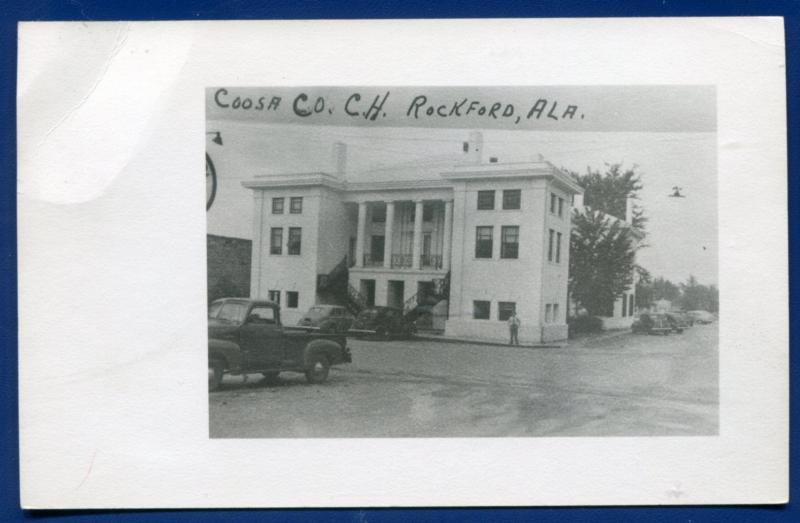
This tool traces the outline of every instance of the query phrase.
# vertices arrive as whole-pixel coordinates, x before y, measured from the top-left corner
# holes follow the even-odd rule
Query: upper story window
[[[272,198],[272,214],[284,214],[284,197],[278,198]]]
[[[289,227],[288,246],[288,255],[301,255],[301,249],[302,229],[297,227]]]
[[[371,208],[371,215],[373,223],[384,223],[386,220],[386,205],[376,205]]]
[[[283,230],[282,228],[271,228],[270,235],[270,254],[277,255],[282,254]]]
[[[548,261],[552,262],[554,258],[554,252],[555,232],[553,229],[549,229],[548,253]]]
[[[558,198],[556,194],[551,192],[550,197],[550,213],[552,214],[556,214],[557,210],[557,204]]]
[[[512,190],[503,190],[503,210],[509,210],[520,209],[521,205],[521,190],[517,189]]]
[[[564,199],[559,197],[558,202],[558,216],[563,218],[563,214],[565,201]]]
[[[503,226],[501,229],[501,258],[512,259],[518,258],[519,242],[519,226]]]
[[[425,203],[423,206],[423,222],[432,222],[434,214],[434,208],[433,204],[429,203]]]
[[[303,197],[290,197],[290,214],[302,214],[303,201]]]
[[[495,190],[483,190],[477,192],[477,210],[493,210],[495,205]]]
[[[489,226],[480,226],[476,228],[475,258],[492,258],[493,244],[493,227]]]
[[[555,259],[556,263],[560,263],[561,261],[561,251],[562,237],[562,233],[558,232],[556,236],[557,236],[556,243],[556,252]]]

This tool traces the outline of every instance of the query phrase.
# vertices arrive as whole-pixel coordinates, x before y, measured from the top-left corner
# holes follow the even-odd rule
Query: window
[[[514,259],[518,258],[519,236],[519,226],[503,226],[501,229],[501,258]]]
[[[494,210],[495,190],[485,190],[483,191],[478,191],[477,210]]]
[[[634,294],[630,294],[629,297],[629,308],[628,306],[629,315],[633,315],[634,313]]]
[[[552,320],[552,305],[550,304],[546,304],[545,315],[545,323],[550,323]]]
[[[473,319],[483,319],[487,320],[490,319],[490,301],[475,300],[477,301],[473,301]]]
[[[208,317],[209,318],[215,318],[219,312],[220,308],[221,308],[223,303],[221,302],[214,302],[209,306]]]
[[[557,304],[553,304],[553,314],[552,321],[554,322],[558,322],[559,320],[559,304],[555,303]]]
[[[506,210],[520,209],[521,201],[521,190],[518,189],[514,190],[503,190],[503,209]]]
[[[290,214],[302,214],[303,197],[290,197]]]
[[[434,209],[433,204],[427,203],[423,205],[423,222],[433,222]]]
[[[492,258],[493,244],[493,227],[489,226],[480,226],[476,228],[476,235],[475,258]]]
[[[563,217],[563,213],[565,200],[562,198],[558,198],[558,215],[559,217]]]
[[[621,303],[622,305],[622,317],[626,317],[628,315],[627,308],[627,304],[628,302],[626,293],[622,293],[622,299]]]
[[[552,229],[549,230],[548,254],[548,261],[553,262],[554,246],[555,231]]]
[[[371,208],[372,222],[375,223],[384,223],[386,220],[386,206],[375,206]]]
[[[247,309],[247,304],[236,302],[227,302],[221,308],[217,317],[221,320],[236,323],[240,323],[244,321],[245,316]]]
[[[284,210],[284,198],[272,198],[272,214],[283,214]]]
[[[248,323],[265,324],[275,324],[275,312],[272,307],[262,306],[256,306],[251,311],[247,319]]]
[[[288,255],[301,255],[301,243],[302,229],[295,227],[289,227],[288,248]]]
[[[270,241],[270,254],[277,255],[282,254],[283,230],[282,228],[271,228]]]
[[[281,298],[281,291],[277,290],[269,290],[268,293],[268,299],[273,302],[279,304],[280,304]]]
[[[287,291],[287,308],[298,308],[299,298],[299,293],[295,291]]]
[[[516,302],[498,302],[498,320],[502,321],[506,321],[515,313],[516,309]]]
[[[557,203],[557,195],[553,193],[551,193],[550,204],[550,211],[551,215],[556,213]]]
[[[562,234],[560,231],[558,234],[557,232],[556,251],[556,255],[555,259],[556,263],[560,263],[561,253]]]

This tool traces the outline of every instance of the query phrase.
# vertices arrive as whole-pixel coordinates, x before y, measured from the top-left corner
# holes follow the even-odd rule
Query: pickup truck
[[[309,383],[322,383],[327,379],[330,366],[353,361],[344,336],[331,334],[324,334],[301,328],[290,329],[281,325],[279,305],[270,301],[245,298],[225,298],[215,301],[209,306],[208,319],[208,368],[209,390],[216,390],[220,385],[224,374],[239,375],[259,372],[269,379],[275,378],[280,372],[289,371],[304,373]]]

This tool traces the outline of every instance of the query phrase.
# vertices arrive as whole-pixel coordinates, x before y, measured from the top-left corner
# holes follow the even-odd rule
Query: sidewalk
[[[424,332],[415,334],[415,339],[430,341],[435,341],[444,343],[467,344],[488,346],[511,347],[508,343],[477,338],[461,338],[446,336],[443,334],[438,334],[431,332]],[[566,341],[562,342],[555,342],[534,344],[523,342],[513,347],[521,348],[537,349],[542,348],[563,348],[569,345]]]

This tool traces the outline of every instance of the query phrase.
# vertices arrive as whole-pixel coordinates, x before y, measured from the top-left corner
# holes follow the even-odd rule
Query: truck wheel
[[[213,391],[217,390],[220,386],[222,379],[224,371],[224,366],[222,361],[218,359],[213,359],[209,361],[208,370],[209,387],[209,391]]]
[[[311,356],[309,368],[305,372],[306,380],[311,384],[317,384],[322,383],[327,380],[330,366],[328,359],[323,355],[319,354],[315,354]]]

